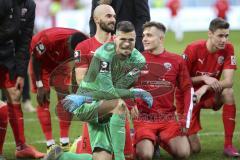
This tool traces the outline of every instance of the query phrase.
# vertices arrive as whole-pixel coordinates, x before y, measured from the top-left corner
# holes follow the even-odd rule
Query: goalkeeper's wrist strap
[[[41,80],[37,81],[36,80],[36,84],[37,88],[39,88],[43,87],[43,84]]]

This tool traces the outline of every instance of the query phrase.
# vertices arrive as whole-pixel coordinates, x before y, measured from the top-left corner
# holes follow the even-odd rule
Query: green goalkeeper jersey
[[[138,50],[134,49],[129,57],[123,60],[120,59],[116,56],[114,43],[107,43],[97,49],[92,59],[87,73],[84,78],[81,82],[78,91],[79,94],[88,94],[96,99],[104,99],[127,98],[132,98],[133,96],[127,88],[130,88],[132,84],[136,81],[140,73],[140,71],[145,64],[145,58]]]

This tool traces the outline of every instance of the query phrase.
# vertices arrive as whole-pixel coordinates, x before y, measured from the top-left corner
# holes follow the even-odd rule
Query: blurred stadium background
[[[62,0],[62,8],[58,4],[59,0],[55,1],[54,3],[49,0],[35,0],[37,4],[36,23],[36,32],[44,28],[51,27],[53,23],[57,26],[75,28],[88,33],[88,21],[90,14],[91,0]],[[207,39],[207,31],[210,20],[216,16],[213,7],[215,0],[182,0],[181,19],[181,25],[183,25],[184,37],[183,41],[179,43],[175,40],[174,33],[170,31],[167,34],[165,42],[166,49],[176,53],[181,54],[188,43],[198,39]],[[231,159],[224,156],[222,152],[223,150],[223,140],[224,136],[223,129],[221,111],[203,110],[201,114],[201,118],[203,129],[200,133],[200,136],[202,144],[202,151],[199,155],[191,156],[190,160],[224,160]],[[229,0],[230,5],[230,9],[227,15],[227,18],[230,23],[232,31],[230,33],[230,40],[233,44],[235,48],[235,54],[237,58],[237,63],[240,64],[240,58],[239,54],[240,50],[240,0]],[[26,138],[29,143],[32,144],[45,153],[46,149],[43,135],[38,121],[36,113],[24,113],[25,129]],[[169,10],[165,7],[167,0],[149,0],[149,4],[151,8],[151,14],[152,20],[162,22],[168,26],[170,15]],[[239,69],[235,74],[234,85],[237,108],[237,112],[236,127],[234,137],[234,144],[240,151],[240,110],[239,112],[240,99],[237,97],[240,96],[240,90],[239,92],[240,85],[239,76],[240,78]],[[4,153],[7,159],[14,159],[14,154],[15,146],[13,136],[9,125],[4,147]],[[54,90],[51,94],[51,108],[53,128],[54,138],[55,136],[57,141],[59,138],[59,129],[56,115],[55,117],[54,107],[56,103],[56,98]],[[81,122],[74,121],[71,127],[70,136],[72,141],[76,138],[81,135]],[[161,151],[161,159],[172,159],[162,149]],[[34,95],[32,95],[32,102],[35,107],[36,105],[36,100]]]

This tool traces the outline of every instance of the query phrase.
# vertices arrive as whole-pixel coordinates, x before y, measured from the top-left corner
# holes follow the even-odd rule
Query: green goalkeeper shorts
[[[75,116],[81,121],[94,123],[98,123],[98,108],[100,104],[100,101],[94,101],[91,103],[85,103],[80,106],[82,107],[80,107],[73,112],[74,116]]]
[[[90,123],[92,122],[88,123],[88,127],[90,139],[91,147],[94,152],[94,149],[98,148],[105,149],[103,150],[110,152],[108,153],[113,153],[111,138],[110,131],[109,123]]]

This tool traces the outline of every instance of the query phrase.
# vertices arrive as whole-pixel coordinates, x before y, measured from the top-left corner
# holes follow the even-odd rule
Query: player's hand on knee
[[[152,95],[148,92],[142,89],[138,88],[134,88],[130,90],[132,94],[133,94],[135,98],[140,98],[147,103],[149,108],[151,108],[153,103],[153,99]]]
[[[86,102],[88,102],[92,101],[92,98],[88,96],[79,95],[73,94],[69,95],[68,95],[62,100],[62,104],[65,110],[72,113],[73,112],[83,104]]]
[[[43,87],[39,87],[37,90],[37,100],[40,105],[42,105],[46,102],[49,101],[49,95],[50,97],[49,92],[49,90],[47,90]]]

